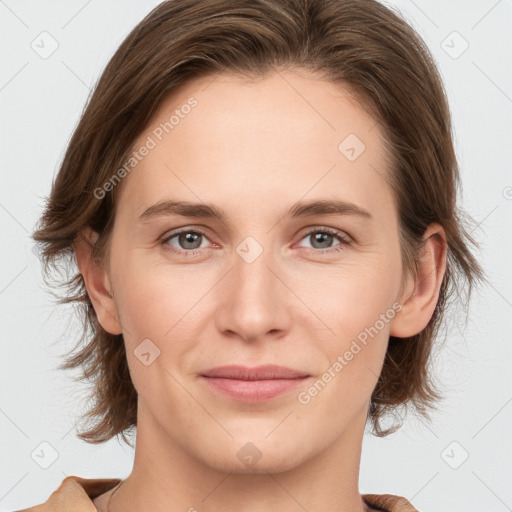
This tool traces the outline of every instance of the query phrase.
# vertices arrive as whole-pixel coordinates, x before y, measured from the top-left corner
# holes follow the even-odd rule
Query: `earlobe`
[[[428,228],[423,238],[425,242],[420,258],[417,262],[417,271],[415,276],[411,276],[404,292],[400,298],[402,309],[395,317],[390,325],[390,335],[399,338],[411,337],[419,333],[427,326],[431,319],[438,301],[440,291],[446,268],[447,250],[446,236],[443,227],[436,223],[432,223]]]
[[[78,234],[73,244],[77,266],[84,280],[86,289],[95,311],[100,325],[108,332],[112,334],[122,334],[122,327],[118,318],[117,308],[111,289],[109,277],[104,265],[94,260],[93,255],[93,247],[98,238],[98,234],[89,227],[87,227]]]

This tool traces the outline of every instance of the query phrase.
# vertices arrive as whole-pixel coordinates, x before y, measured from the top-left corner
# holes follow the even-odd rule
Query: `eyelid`
[[[210,238],[205,228],[192,226],[185,226],[185,227],[169,230],[163,233],[158,239],[161,244],[165,245],[171,239],[183,233],[195,233],[201,235],[210,241]],[[181,250],[176,251],[183,252],[191,253],[194,251],[203,250],[201,249],[194,249],[189,251]]]
[[[306,230],[301,237],[301,240],[306,236],[310,235],[314,233],[321,232],[327,233],[339,237],[343,241],[347,243],[352,242],[352,237],[345,232],[338,229],[329,227],[324,225],[317,225],[313,226],[310,226],[306,228]]]

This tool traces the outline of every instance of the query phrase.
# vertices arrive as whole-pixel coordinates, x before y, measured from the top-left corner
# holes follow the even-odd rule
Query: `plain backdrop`
[[[129,31],[159,2],[135,0],[101,2],[97,0],[24,1],[0,0],[0,164],[1,168],[0,217],[2,240],[0,283],[1,324],[0,413],[0,511],[11,511],[45,501],[68,474],[91,478],[127,477],[133,464],[133,449],[115,439],[100,446],[86,444],[75,437],[75,423],[84,409],[87,387],[72,380],[74,372],[57,370],[62,354],[75,343],[77,324],[70,307],[57,306],[42,282],[40,265],[30,238],[67,144],[92,87],[107,62]],[[444,80],[453,117],[456,149],[462,176],[461,206],[476,220],[471,233],[482,245],[476,252],[491,284],[475,291],[468,317],[454,314],[445,345],[435,360],[435,370],[446,397],[429,424],[409,415],[403,429],[388,438],[364,437],[359,491],[405,495],[420,511],[512,511],[511,457],[512,384],[511,362],[512,273],[510,267],[512,220],[512,145],[511,0],[448,1],[406,0],[387,3],[398,8],[429,45]],[[45,56],[35,43],[45,37]]]

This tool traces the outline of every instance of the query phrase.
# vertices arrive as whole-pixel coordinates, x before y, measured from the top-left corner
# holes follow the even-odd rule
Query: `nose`
[[[280,270],[270,251],[264,251],[255,257],[254,246],[241,246],[238,250],[233,260],[233,266],[217,288],[217,303],[215,316],[217,327],[223,335],[247,341],[254,342],[270,337],[276,338],[283,337],[291,328],[292,308],[298,306],[293,301],[293,294],[287,286],[286,278]],[[249,249],[244,253],[243,248]]]

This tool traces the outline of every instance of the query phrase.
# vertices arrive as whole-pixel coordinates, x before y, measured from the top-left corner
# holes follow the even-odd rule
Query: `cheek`
[[[152,263],[149,258],[135,257],[125,260],[123,267],[117,267],[117,278],[120,300],[118,307],[123,325],[129,334],[146,337],[154,338],[163,342],[171,337],[174,331],[187,323],[190,317],[195,316],[195,304],[200,306],[200,299],[205,293],[205,281],[204,274],[199,272],[194,274],[204,276],[201,278],[195,277],[193,273],[178,266],[165,263]]]
[[[327,288],[326,295],[329,299],[317,300],[316,307],[322,319],[334,333],[330,332],[315,342],[318,359],[323,361],[323,366],[313,382],[298,398],[300,403],[304,405],[304,414],[330,415],[338,432],[342,431],[349,419],[356,417],[363,407],[367,407],[382,367],[389,339],[389,326],[395,311],[391,306],[389,289],[376,281],[378,276],[372,275],[362,276],[353,274],[340,281],[340,286],[331,286]]]
[[[205,293],[199,282],[191,282],[190,275],[168,265],[148,265],[146,261],[141,261],[134,258],[125,262],[122,268],[118,267],[117,281],[120,299],[118,305],[119,314],[125,331],[124,339],[131,376],[138,393],[149,403],[155,397],[154,407],[159,407],[158,401],[164,395],[171,396],[177,389],[171,376],[167,371],[174,375],[177,368],[186,372],[187,354],[195,348],[198,338],[197,333],[201,328],[198,322],[198,312],[204,314],[200,299]],[[144,355],[148,353],[148,357],[144,363]]]
[[[190,356],[198,351],[202,333],[211,316],[208,309],[211,305],[207,293],[215,281],[210,281],[207,273],[194,271],[190,265],[187,269],[165,263],[153,264],[141,258],[134,258],[123,261],[124,267],[117,266],[117,278],[120,301],[118,305],[118,309],[125,332],[124,339],[132,379],[139,394],[150,400],[149,395],[161,396],[164,388],[168,389],[164,394],[172,395],[176,389],[171,376],[166,372],[188,374],[193,373],[195,357]],[[149,352],[149,356],[144,364],[144,354]]]
[[[395,315],[394,298],[398,289],[400,265],[382,260],[371,265],[357,266],[352,264],[350,269],[339,269],[331,271],[329,276],[314,275],[306,281],[302,280],[303,293],[307,298],[306,302],[328,328],[326,336],[322,336],[321,346],[316,347],[322,352],[325,368],[323,375],[326,380],[333,383],[328,386],[344,394],[343,389],[353,390],[353,397],[371,393],[381,369],[388,343],[390,324]],[[350,395],[343,400],[351,401]]]
[[[345,267],[331,268],[326,271],[304,273],[300,279],[294,281],[300,284],[297,294],[302,296],[307,305],[330,329],[333,338],[345,340],[356,336],[359,332],[372,325],[391,307],[399,286],[399,266],[376,258],[369,258],[364,264],[350,264]]]

